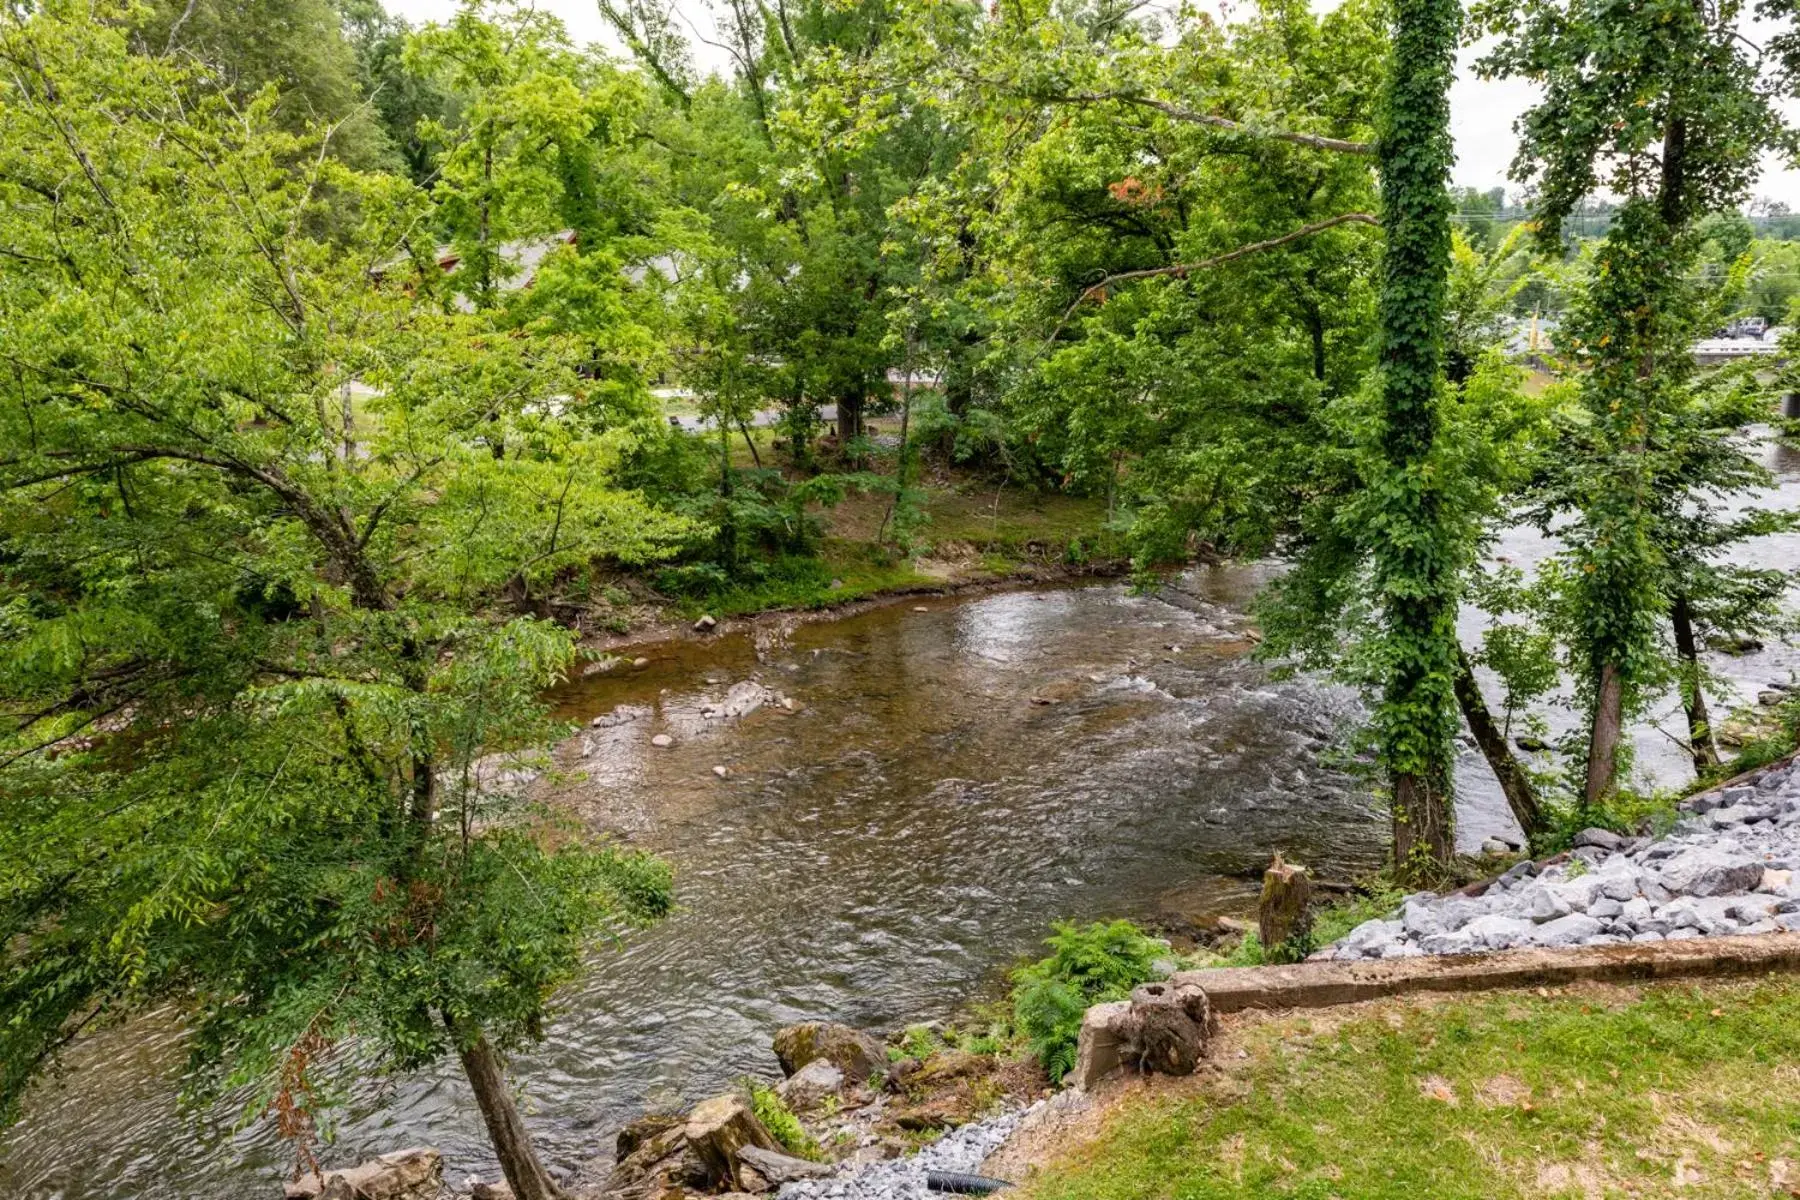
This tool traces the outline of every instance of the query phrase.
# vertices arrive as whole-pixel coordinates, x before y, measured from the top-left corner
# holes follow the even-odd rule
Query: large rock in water
[[[435,1200],[442,1188],[442,1160],[438,1151],[431,1148],[415,1147],[388,1154],[350,1168],[328,1169],[318,1173],[310,1173],[286,1185],[286,1200]]]
[[[862,1083],[878,1070],[885,1070],[887,1065],[886,1051],[882,1042],[868,1034],[845,1025],[823,1022],[807,1022],[781,1028],[773,1038],[773,1049],[785,1075],[792,1075],[808,1064],[821,1059],[838,1068],[851,1081]]]
[[[780,1145],[757,1118],[744,1098],[736,1094],[725,1094],[702,1102],[690,1112],[684,1131],[688,1147],[704,1169],[706,1183],[716,1190],[748,1190],[740,1154],[747,1146],[780,1153]]]

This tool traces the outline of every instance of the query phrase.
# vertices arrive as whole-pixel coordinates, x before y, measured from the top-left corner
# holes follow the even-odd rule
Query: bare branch
[[[1362,212],[1352,212],[1338,215],[1308,224],[1278,237],[1244,245],[1227,252],[1196,262],[1122,272],[1111,274],[1085,289],[1068,308],[1049,337],[1052,342],[1081,305],[1098,293],[1117,283],[1140,279],[1165,276],[1185,277],[1191,273],[1212,268],[1247,256],[1294,242],[1341,225],[1353,223],[1379,228],[1381,223],[1374,215]]]
[[[1245,135],[1275,140],[1319,150],[1363,156],[1373,156],[1377,148],[1374,143],[1335,138],[1287,130],[1262,130],[1227,118],[1195,111],[1165,101],[1128,93],[1094,93],[1069,96],[1070,102],[1093,103],[1112,101],[1150,108],[1178,121],[1203,125]]]

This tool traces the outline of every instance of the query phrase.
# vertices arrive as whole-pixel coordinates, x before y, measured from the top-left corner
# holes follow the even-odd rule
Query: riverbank
[[[1793,1140],[1800,1104],[1800,983],[1773,980],[1639,988],[1592,985],[1451,999],[1410,997],[1300,1014],[1244,1014],[1224,1020],[1205,1069],[1191,1077],[1120,1077],[1067,1119],[1020,1135],[986,1169],[1015,1171],[1017,1200],[1132,1200],[1173,1194],[1194,1200],[1279,1196],[1460,1200],[1541,1200],[1632,1195],[1714,1197],[1788,1195],[1800,1182],[1800,1158]]]
[[[964,595],[992,589],[1121,575],[1129,568],[1129,558],[1102,498],[1026,488],[1007,477],[928,463],[910,488],[904,532],[897,527],[892,492],[875,486],[847,490],[830,503],[810,503],[800,519],[816,526],[807,551],[776,554],[746,552],[731,570],[683,566],[593,571],[548,604],[558,618],[583,630],[587,647],[603,651],[680,637],[708,615],[727,628],[760,616],[814,619],[856,612],[870,602],[908,597]],[[868,477],[893,474],[892,453],[878,451],[865,467]]]

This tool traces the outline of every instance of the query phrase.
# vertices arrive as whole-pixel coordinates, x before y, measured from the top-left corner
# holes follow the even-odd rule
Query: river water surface
[[[955,1012],[1036,947],[1051,920],[1230,908],[1247,902],[1253,874],[1277,848],[1328,878],[1346,879],[1379,864],[1386,830],[1364,787],[1329,765],[1332,740],[1357,714],[1352,696],[1309,680],[1277,682],[1247,657],[1248,603],[1270,569],[1241,566],[1193,570],[1151,597],[1115,584],[1045,588],[881,606],[849,617],[648,648],[649,666],[593,674],[560,690],[558,708],[584,731],[559,751],[558,799],[591,823],[666,854],[678,869],[678,914],[595,955],[592,972],[564,996],[545,1044],[514,1064],[547,1162],[572,1176],[610,1148],[612,1130],[642,1110],[697,1099],[743,1073],[774,1074],[768,1038],[782,1023],[824,1017],[882,1030]],[[77,1046],[64,1077],[40,1089],[2,1151],[0,1195],[47,1200],[120,1200],[142,1196],[221,1200],[274,1196],[293,1156],[262,1124],[241,1132],[174,1111],[180,1028],[169,1016],[133,1022]],[[451,1180],[495,1176],[472,1099],[457,1073],[446,1070],[361,1085],[325,1161],[343,1162],[421,1142],[442,1148]],[[1478,757],[1464,754],[1459,835],[1465,845],[1514,830]],[[1742,693],[1793,671],[1792,651],[1782,647],[1720,663]],[[1640,772],[1674,783],[1687,774],[1681,749],[1649,724],[1638,731]],[[751,679],[791,699],[735,720],[706,715],[732,685]],[[1496,551],[1528,566],[1548,544],[1518,532]],[[1757,546],[1758,562],[1800,562],[1800,537]],[[1784,478],[1776,502],[1800,503],[1800,477],[1779,459]]]

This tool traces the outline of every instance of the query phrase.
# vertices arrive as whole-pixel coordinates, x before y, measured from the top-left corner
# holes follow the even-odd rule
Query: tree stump
[[[703,1101],[690,1112],[685,1130],[688,1145],[705,1169],[708,1184],[726,1190],[742,1190],[743,1181],[739,1153],[745,1147],[754,1146],[764,1150],[779,1151],[780,1146],[753,1113],[748,1103],[733,1093]]]
[[[1310,930],[1311,881],[1305,866],[1287,863],[1278,852],[1264,874],[1258,913],[1258,931],[1264,949],[1273,960],[1283,953],[1282,947],[1301,944]]]
[[[1208,1035],[1205,996],[1199,989],[1162,982],[1143,985],[1133,991],[1130,1002],[1129,1041],[1129,1060],[1141,1071],[1180,1076],[1192,1074],[1204,1052]]]

